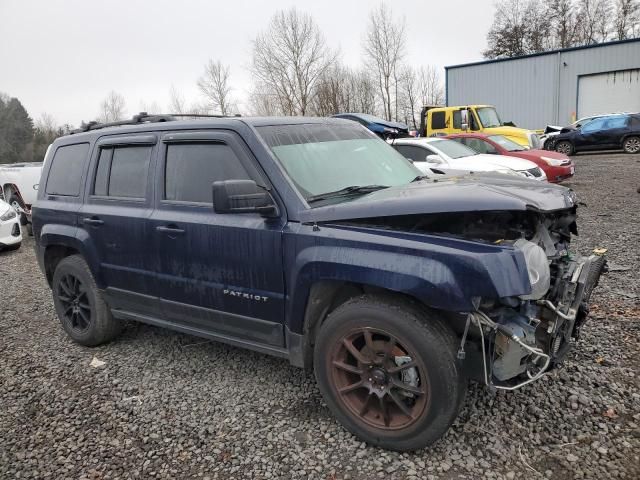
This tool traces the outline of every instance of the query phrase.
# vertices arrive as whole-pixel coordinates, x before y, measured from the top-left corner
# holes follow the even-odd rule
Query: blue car
[[[359,113],[343,113],[331,116],[334,118],[340,118],[355,121],[366,127],[377,135],[384,139],[391,137],[404,137],[408,136],[408,126],[402,123],[387,121],[369,114]]]
[[[589,297],[606,263],[603,256],[580,257],[568,251],[576,229],[576,197],[568,188],[506,175],[426,178],[419,169],[374,134],[347,120],[314,118],[212,118],[182,121],[170,116],[140,116],[129,121],[86,125],[79,132],[56,139],[48,150],[32,219],[39,265],[51,289],[54,306],[62,328],[73,341],[91,348],[116,338],[125,320],[142,322],[278,356],[296,366],[312,369],[328,407],[346,428],[370,444],[401,451],[429,446],[444,434],[457,416],[470,378],[491,388],[511,390],[533,383],[563,359],[587,318]]]

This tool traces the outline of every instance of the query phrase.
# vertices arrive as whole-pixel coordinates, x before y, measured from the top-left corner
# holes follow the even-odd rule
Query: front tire
[[[636,136],[632,136],[626,138],[623,142],[623,150],[628,154],[635,154],[640,153],[640,137]]]
[[[555,146],[555,148],[556,152],[564,154],[568,156],[572,155],[574,152],[574,148],[571,142],[564,140],[562,141],[558,141]]]
[[[85,346],[96,346],[111,340],[120,333],[121,323],[113,318],[96,285],[88,266],[83,258],[79,255],[72,255],[61,260],[54,272],[52,283],[52,289],[54,305],[63,329],[76,342]]]
[[[368,443],[388,449],[401,451],[414,450],[431,445],[444,434],[456,418],[466,390],[466,380],[461,373],[456,357],[456,338],[452,331],[436,317],[408,300],[363,296],[347,301],[332,312],[320,329],[314,351],[314,370],[319,387],[332,413],[351,432]]]

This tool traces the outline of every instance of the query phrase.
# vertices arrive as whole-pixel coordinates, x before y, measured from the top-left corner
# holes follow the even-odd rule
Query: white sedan
[[[542,169],[530,161],[514,157],[501,155],[479,154],[468,147],[452,140],[434,137],[428,138],[403,138],[393,141],[392,146],[400,153],[412,162],[417,167],[426,174],[441,171],[445,173],[450,170],[473,172],[496,172],[513,175],[519,175],[533,180],[546,181],[546,175]]]
[[[0,250],[14,250],[20,247],[22,239],[19,217],[14,208],[2,200],[0,200]]]

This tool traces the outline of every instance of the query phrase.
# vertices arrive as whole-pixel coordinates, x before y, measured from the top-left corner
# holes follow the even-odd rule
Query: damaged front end
[[[410,215],[352,221],[348,223],[386,229],[449,236],[510,247],[522,255],[519,264],[526,266],[531,290],[523,295],[500,298],[474,298],[474,311],[455,317],[453,324],[462,339],[457,356],[468,368],[470,374],[493,388],[512,390],[537,380],[547,371],[560,363],[566,355],[573,340],[577,339],[589,312],[589,299],[601,275],[607,268],[603,250],[586,257],[575,256],[569,249],[572,235],[577,235],[575,197],[571,197],[571,207],[552,211],[529,210],[521,211],[497,211],[441,213],[428,215]]]
[[[494,388],[510,390],[519,388],[540,378],[547,371],[561,362],[570,348],[572,340],[577,340],[589,312],[589,300],[600,276],[607,268],[603,250],[596,250],[591,256],[579,257],[569,251],[570,236],[577,233],[574,208],[558,212],[548,213],[539,212],[531,213],[529,228],[521,230],[522,236],[517,239],[497,241],[510,243],[523,254],[531,286],[531,292],[525,295],[489,300],[480,299],[476,311],[469,313],[465,328],[465,336],[471,325],[475,327],[474,331],[479,338],[482,358],[482,377],[487,385]]]

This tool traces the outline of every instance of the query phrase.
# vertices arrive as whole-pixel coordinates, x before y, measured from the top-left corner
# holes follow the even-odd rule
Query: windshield
[[[482,107],[475,110],[483,127],[485,128],[498,127],[502,125],[502,123],[494,107]]]
[[[447,156],[454,159],[476,155],[479,153],[476,151],[458,142],[453,140],[444,139],[440,139],[429,142],[428,145],[433,146],[434,148],[439,150]]]
[[[523,151],[526,149],[516,143],[501,135],[494,135],[487,138],[498,144],[503,148],[508,151]]]
[[[423,173],[385,142],[358,125],[305,124],[287,125],[257,127],[258,131],[302,195],[307,199],[353,186],[395,186],[409,183]],[[353,193],[362,195],[371,192],[357,191]],[[343,200],[354,195],[339,198]]]

